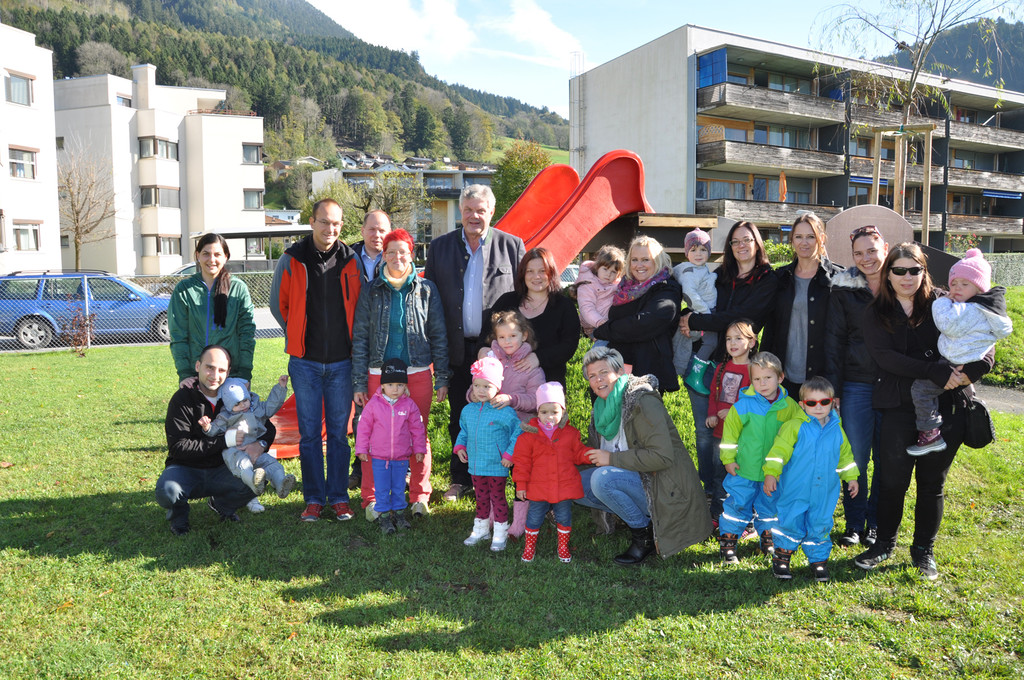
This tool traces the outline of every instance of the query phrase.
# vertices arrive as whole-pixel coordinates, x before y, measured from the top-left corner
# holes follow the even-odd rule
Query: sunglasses
[[[824,406],[829,406],[833,402],[833,398],[825,398],[818,400],[804,400],[803,402],[806,406],[811,407],[815,407],[819,405]]]
[[[905,267],[894,266],[889,269],[891,273],[897,276],[903,276],[909,273],[912,276],[919,276],[924,270],[923,266]]]
[[[850,236],[851,241],[855,241],[858,237],[869,234],[873,234],[881,236],[877,228],[873,225],[868,225],[855,229]]]

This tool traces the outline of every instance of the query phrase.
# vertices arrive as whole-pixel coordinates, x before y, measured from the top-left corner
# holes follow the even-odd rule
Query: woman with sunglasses
[[[953,367],[940,356],[937,347],[939,333],[932,318],[931,305],[940,293],[933,288],[923,253],[916,243],[902,243],[892,248],[882,268],[882,285],[863,317],[865,344],[880,368],[873,393],[873,406],[882,411],[881,442],[877,456],[876,482],[878,486],[878,535],[875,544],[855,559],[855,565],[866,570],[874,569],[892,556],[904,510],[905,498],[912,476],[916,478],[917,494],[911,560],[924,579],[933,580],[939,576],[932,549],[942,519],[945,478],[962,442],[965,427],[964,388],[981,378],[993,365],[995,351],[990,351],[983,360]],[[918,457],[911,457],[905,449],[917,441],[916,419],[910,388],[914,379],[926,379],[947,390],[938,403],[943,417],[942,435],[948,445],[945,450]]]
[[[846,528],[838,542],[841,546],[874,545],[877,533],[877,508],[878,498],[874,483],[868,484],[868,465],[873,450],[877,458],[882,413],[872,408],[872,394],[878,367],[865,344],[862,320],[866,308],[877,295],[882,285],[882,267],[888,253],[888,247],[876,226],[868,225],[855,229],[850,236],[854,267],[833,276],[825,331],[825,376],[833,385],[841,408],[842,425],[851,447],[859,472],[858,484],[860,492],[852,498],[845,483],[842,497]]]
[[[789,264],[774,271],[779,283],[773,314],[770,322],[765,325],[760,349],[772,352],[782,360],[785,371],[783,385],[791,396],[796,397],[803,382],[811,377],[823,374],[825,367],[825,346],[826,320],[833,277],[844,269],[828,260],[825,247],[826,238],[824,222],[816,215],[810,212],[799,216],[793,224],[790,235],[795,259]]]
[[[741,220],[732,226],[726,238],[727,245],[722,264],[716,271],[717,304],[714,313],[700,314],[684,311],[679,323],[679,332],[696,337],[698,331],[718,331],[719,342],[712,358],[720,362],[724,357],[724,342],[727,328],[735,320],[745,318],[751,320],[755,333],[759,332],[773,309],[778,282],[769,263],[762,239],[755,224]],[[695,426],[699,476],[710,502],[710,511],[714,523],[721,513],[724,494],[722,483],[725,477],[725,470],[719,458],[714,455],[713,430],[706,425],[709,399],[708,394],[699,392],[687,385]],[[710,380],[715,372],[709,369],[704,375]],[[700,345],[694,344],[694,354]]]

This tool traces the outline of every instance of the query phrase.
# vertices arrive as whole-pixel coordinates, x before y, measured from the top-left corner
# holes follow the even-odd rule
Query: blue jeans
[[[575,501],[579,504],[615,514],[631,528],[646,528],[650,522],[650,511],[639,473],[611,466],[584,469],[580,472],[584,490],[584,497]]]
[[[882,414],[871,407],[873,387],[871,383],[847,382],[843,386],[840,405],[843,429],[846,434],[859,471],[858,483],[859,492],[856,498],[850,498],[844,482],[842,499],[847,529],[863,534],[866,528],[877,528],[877,484],[873,478],[869,488],[867,472],[869,460],[874,459],[876,472],[880,438]]]
[[[536,530],[540,528],[549,509],[553,512],[556,523],[563,527],[571,527],[572,523],[572,500],[565,500],[553,504],[545,501],[530,501],[526,523],[526,527],[531,530]]]
[[[707,427],[706,420],[708,413],[709,397],[697,393],[687,386],[695,427],[695,446],[697,454],[698,474],[706,494],[711,496],[710,512],[713,519],[718,519],[721,513],[725,496],[723,485],[726,475],[713,434],[713,429]]]
[[[371,458],[375,494],[374,499],[374,510],[380,513],[403,510],[408,506],[405,495],[406,483],[406,475],[409,470],[410,464],[409,459],[399,460],[387,460],[376,458]]]
[[[291,357],[288,366],[294,392],[300,439],[299,448],[304,502],[323,505],[349,501],[348,484],[350,453],[347,431],[353,396],[351,359],[327,364]],[[325,476],[322,431],[324,422],[327,430],[326,471]]]
[[[234,512],[255,497],[254,493],[224,465],[209,469],[194,468],[181,465],[169,465],[160,475],[156,483],[155,492],[156,501],[162,507],[168,510],[167,517],[174,528],[185,529],[189,527],[189,500],[211,497],[214,505],[219,512],[226,515]]]

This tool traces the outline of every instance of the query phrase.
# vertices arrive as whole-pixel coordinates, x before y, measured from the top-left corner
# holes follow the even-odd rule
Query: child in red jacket
[[[571,509],[573,500],[582,498],[584,494],[580,474],[574,465],[591,463],[586,453],[592,449],[582,443],[579,431],[567,423],[564,390],[559,382],[546,382],[536,389],[538,415],[525,425],[514,449],[513,462],[513,480],[516,486],[516,499],[530,501],[526,524],[525,542],[522,560],[530,563],[534,558],[539,530],[548,511],[552,510],[557,524],[558,536],[557,553],[562,562],[571,562],[568,544],[571,530]]]

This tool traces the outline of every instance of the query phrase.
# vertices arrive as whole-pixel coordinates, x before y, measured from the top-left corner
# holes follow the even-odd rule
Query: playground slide
[[[580,183],[563,198],[562,194],[576,173],[566,165],[551,166],[540,173],[496,226],[523,239],[527,248],[542,246],[552,251],[558,271],[563,269],[602,228],[622,215],[633,212],[654,212],[644,194],[644,171],[640,158],[631,151],[617,150],[606,154],[597,161]]]

